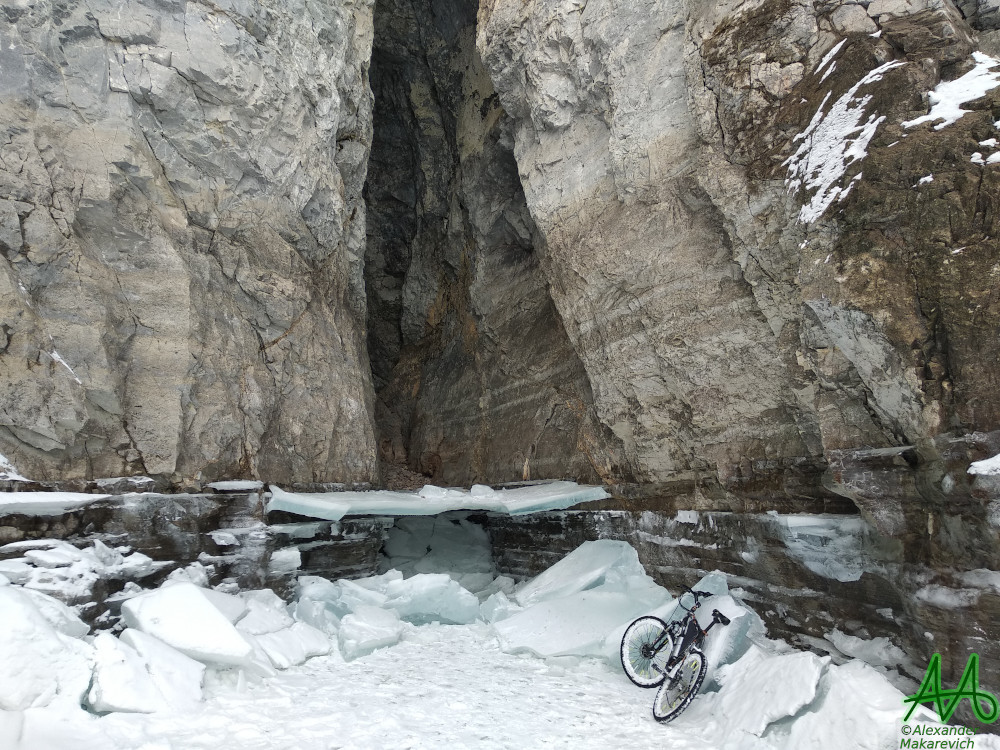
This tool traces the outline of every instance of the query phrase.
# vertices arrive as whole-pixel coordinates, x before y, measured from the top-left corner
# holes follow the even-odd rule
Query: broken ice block
[[[418,624],[433,621],[443,621],[455,624],[465,624],[475,621],[479,614],[479,601],[477,597],[462,587],[447,574],[418,574],[408,579],[392,581],[388,584],[385,591],[387,598],[384,607],[394,609],[402,619]]]
[[[204,594],[204,590],[190,583],[177,583],[129,599],[122,606],[123,619],[126,625],[150,634],[192,658],[205,663],[228,665],[246,665],[251,660],[253,648]]]
[[[304,663],[307,659],[330,653],[332,643],[324,633],[303,622],[295,622],[290,626],[278,631],[250,636],[267,656],[271,664],[277,669],[284,669]]]
[[[645,572],[640,563],[635,549],[626,542],[613,540],[586,541],[554,565],[528,582],[515,592],[513,600],[525,607],[544,601],[570,595],[602,584],[609,576],[621,581],[630,576],[645,577]]]
[[[0,587],[0,623],[3,623],[0,643],[0,710],[15,711],[47,705],[58,695],[79,703],[88,689],[91,678],[93,659],[93,648],[88,644],[59,632],[50,624],[28,596],[15,586]]]
[[[164,706],[164,700],[147,671],[144,661],[134,649],[107,632],[101,632],[95,638],[93,644],[95,652],[95,664],[92,684],[88,696],[88,702],[93,710],[100,713],[111,712],[151,713]]]
[[[503,591],[497,591],[489,596],[480,606],[480,615],[483,620],[489,623],[494,623],[505,619],[517,612],[521,611],[521,607],[510,601]]]
[[[344,659],[349,661],[372,652],[376,649],[393,645],[398,642],[404,627],[395,611],[364,605],[360,605],[355,612],[344,617],[339,631],[339,646]]]
[[[187,709],[202,699],[202,688],[205,671],[205,665],[185,655],[151,635],[129,628],[120,633],[119,641],[133,648],[143,661],[147,672],[168,706],[177,709]]]
[[[627,591],[606,587],[600,587],[545,601],[528,607],[494,624],[503,649],[510,652],[527,651],[543,657],[568,656],[591,656],[609,658],[604,643],[609,633],[619,628],[622,633],[629,622],[663,602],[669,596],[665,590],[654,599],[646,599],[630,595]],[[612,656],[617,659],[617,647]]]

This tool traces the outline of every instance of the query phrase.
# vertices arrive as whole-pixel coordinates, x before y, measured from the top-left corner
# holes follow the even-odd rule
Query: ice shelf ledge
[[[73,511],[100,500],[111,497],[107,494],[96,494],[69,492],[30,491],[0,493],[0,516],[15,514],[19,514],[31,516],[57,516]]]
[[[438,487],[428,485],[417,492],[387,491],[358,491],[319,493],[291,493],[270,484],[271,497],[267,505],[268,512],[278,510],[336,522],[346,515],[383,515],[387,516],[430,515],[456,510],[481,510],[517,515],[535,512],[565,509],[580,503],[604,499],[610,497],[602,487],[581,485],[567,480],[499,490],[482,485],[474,485],[470,490]]]

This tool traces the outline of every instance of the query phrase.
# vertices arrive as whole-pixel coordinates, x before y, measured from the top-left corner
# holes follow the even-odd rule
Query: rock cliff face
[[[598,420],[620,439],[624,465],[645,491],[629,513],[596,522],[587,535],[624,537],[638,544],[645,564],[671,575],[722,567],[776,606],[774,628],[795,630],[806,642],[828,627],[794,612],[784,623],[782,596],[793,590],[823,591],[835,620],[852,620],[859,633],[884,631],[905,643],[910,654],[929,655],[935,633],[958,655],[989,648],[997,637],[991,586],[961,599],[976,570],[1000,568],[995,478],[968,476],[969,462],[1000,452],[1000,335],[997,146],[1000,136],[1000,87],[954,97],[956,90],[996,76],[975,50],[997,51],[996,5],[929,0],[711,2],[664,0],[632,3],[483,0],[476,42],[503,105],[514,122],[514,151],[529,210],[543,239],[540,263],[568,335],[591,383]],[[713,517],[704,518],[704,547],[688,554],[671,517],[678,510],[845,510],[832,497],[849,498],[864,515],[863,536],[883,557],[860,578],[864,595],[823,572],[793,559],[797,541],[777,544],[778,558],[760,565],[746,531],[767,518],[740,515],[724,521],[740,529],[728,562],[705,551],[730,544]],[[560,539],[584,538],[562,522],[539,520],[537,528],[500,539],[510,570]],[[879,601],[904,614],[877,625]],[[931,106],[950,99],[969,111],[960,116]]]
[[[686,476],[709,477],[735,493],[750,478],[788,487],[788,477],[823,471],[826,487],[864,504],[866,493],[826,466],[843,464],[845,451],[912,447],[915,463],[936,466],[938,482],[948,475],[942,444],[998,427],[996,381],[998,301],[994,292],[998,253],[993,229],[994,171],[970,160],[979,143],[995,134],[989,93],[973,112],[945,130],[901,125],[927,111],[926,92],[971,68],[975,33],[959,10],[947,2],[798,3],[779,0],[750,3],[649,2],[614,10],[608,3],[499,2],[481,4],[477,43],[505,108],[515,122],[515,151],[529,209],[546,241],[542,266],[571,340],[591,379],[599,419],[621,439],[631,471],[641,482],[668,483]],[[986,447],[974,437],[970,456],[981,457]]]
[[[364,1],[34,2],[3,2],[0,23],[0,323],[0,450],[29,478],[45,481],[149,473],[165,484],[235,476],[266,476],[285,482],[372,480],[376,471],[371,388],[365,344],[364,246],[365,210],[361,195],[371,134],[371,96],[367,76],[372,38],[372,10]]]
[[[480,0],[272,0],[0,2],[0,452],[31,479],[68,481],[144,473],[175,488],[219,478],[257,477],[287,484],[380,481],[379,460],[445,484],[567,477],[612,485],[618,493],[610,515],[493,524],[498,555],[510,570],[527,572],[538,547],[605,534],[631,540],[663,577],[719,565],[774,608],[773,627],[816,639],[832,622],[783,612],[831,597],[836,621],[858,616],[857,634],[886,633],[925,653],[924,633],[939,634],[961,652],[998,640],[994,578],[975,571],[1000,569],[1000,478],[966,474],[970,462],[1000,453],[1000,91],[984,53],[1000,55],[1000,4],[993,0]],[[860,513],[820,569],[795,554],[828,536],[777,531],[766,511]],[[855,579],[825,575],[860,550],[872,558]],[[705,511],[689,524],[675,514]]]
[[[972,69],[974,48],[1000,49],[994,5],[950,0],[716,3],[657,0],[613,9],[607,2],[383,2],[375,8],[332,2],[4,4],[0,234],[4,290],[0,350],[0,450],[33,479],[76,479],[144,473],[173,484],[245,475],[295,483],[378,480],[377,456],[447,483],[559,476],[642,485],[703,507],[739,509],[765,494],[814,509],[848,496],[890,535],[908,526],[904,502],[914,491],[929,502],[973,497],[962,466],[994,449],[1000,421],[996,222],[994,88],[948,127],[906,123],[928,112],[927,91]]]

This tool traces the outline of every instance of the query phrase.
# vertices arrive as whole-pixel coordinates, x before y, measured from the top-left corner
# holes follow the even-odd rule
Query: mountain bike
[[[640,617],[628,626],[623,636],[620,654],[624,671],[632,682],[643,688],[660,687],[654,699],[653,716],[660,722],[670,722],[686,709],[702,685],[707,669],[703,648],[706,635],[716,624],[729,625],[731,621],[717,609],[713,610],[711,622],[706,629],[701,628],[695,616],[702,599],[710,597],[712,593],[683,587],[684,591],[678,601],[678,606],[686,612],[681,619],[667,623],[654,616]],[[683,605],[686,594],[693,596],[694,602],[690,608]]]

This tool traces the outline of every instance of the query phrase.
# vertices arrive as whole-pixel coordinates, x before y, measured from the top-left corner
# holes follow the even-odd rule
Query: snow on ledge
[[[0,480],[17,481],[31,481],[18,473],[16,469],[7,457],[1,454],[0,455]]]
[[[220,492],[255,491],[263,488],[263,482],[259,480],[224,480],[208,483],[207,487]]]
[[[317,493],[290,493],[270,484],[271,498],[267,505],[267,511],[280,510],[325,520],[338,521],[346,515],[384,515],[388,516],[431,515],[454,510],[484,510],[515,515],[568,508],[579,503],[609,498],[602,487],[581,485],[567,480],[542,484],[519,487],[497,491],[483,485],[474,485],[470,490],[443,488],[427,485],[418,492],[384,491],[364,491]]]
[[[925,122],[941,121],[934,125],[934,130],[939,130],[955,122],[968,112],[960,106],[984,96],[987,92],[1000,85],[1000,73],[991,70],[1000,65],[1000,61],[980,52],[972,52],[976,65],[972,70],[955,80],[940,82],[928,95],[932,108],[928,114],[903,122],[902,126],[908,129]]]
[[[12,514],[20,514],[32,516],[51,516],[60,515],[109,497],[107,494],[97,494],[66,492],[20,492],[0,493],[0,516]]]
[[[993,476],[1000,475],[1000,453],[993,457],[972,463],[968,468],[967,473],[975,475],[984,475]]]

